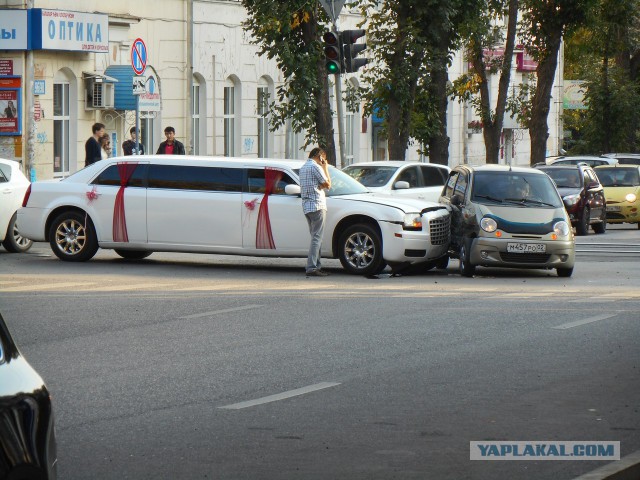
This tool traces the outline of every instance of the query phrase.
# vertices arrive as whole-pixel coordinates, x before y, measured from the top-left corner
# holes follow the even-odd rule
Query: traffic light
[[[324,51],[326,59],[327,74],[341,74],[343,70],[342,67],[342,47],[339,33],[330,31],[323,34],[324,46]]]
[[[355,30],[348,30],[341,32],[341,43],[344,44],[344,72],[350,73],[357,72],[359,68],[367,64],[369,60],[364,58],[355,58],[367,47],[366,43],[355,43],[359,38],[363,37],[367,32],[363,29],[359,29]]]

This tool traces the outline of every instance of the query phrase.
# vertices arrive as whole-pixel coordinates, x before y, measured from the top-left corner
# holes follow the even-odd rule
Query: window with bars
[[[224,156],[235,156],[235,86],[225,86],[224,91],[224,108],[223,112],[224,130]]]

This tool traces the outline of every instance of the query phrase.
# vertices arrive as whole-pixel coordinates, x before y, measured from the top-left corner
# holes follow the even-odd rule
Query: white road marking
[[[245,306],[220,310],[206,312],[179,317],[181,319],[190,319],[206,317],[225,313],[229,313],[248,310],[255,309],[263,307],[263,305],[247,305]]]
[[[80,283],[76,282],[61,282],[59,283],[54,283],[42,285],[33,285],[33,284],[3,288],[0,290],[3,292],[12,292],[39,291],[44,290],[67,289],[71,289],[74,287],[79,287],[86,286],[85,282]]]
[[[273,395],[256,399],[219,407],[221,409],[229,409],[236,410],[273,402],[286,399],[293,397],[302,395],[316,391],[337,386],[341,383],[329,382],[320,383],[297,389],[288,391]]]
[[[567,323],[558,326],[552,327],[553,329],[564,330],[568,329],[603,320],[617,316],[617,312],[613,314],[605,314],[587,318],[585,319]]]

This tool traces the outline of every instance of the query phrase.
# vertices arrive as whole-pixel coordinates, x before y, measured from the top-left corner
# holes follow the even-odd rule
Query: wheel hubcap
[[[13,234],[15,242],[19,247],[24,248],[31,244],[31,240],[24,237],[20,234],[16,224],[15,226],[14,224]]]
[[[86,240],[85,227],[75,220],[66,220],[60,224],[56,230],[56,243],[60,251],[68,255],[73,255],[78,253],[85,247]]]
[[[372,238],[366,234],[359,232],[361,233],[355,233],[348,238],[345,245],[345,256],[349,264],[358,269],[363,269],[370,265],[373,261],[375,253],[375,247]]]

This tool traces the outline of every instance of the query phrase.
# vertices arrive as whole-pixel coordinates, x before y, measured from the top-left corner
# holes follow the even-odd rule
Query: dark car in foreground
[[[1,315],[0,316],[0,480],[51,480],[56,478],[57,454],[51,398],[43,380],[20,353]]]
[[[587,235],[591,226],[596,234],[606,233],[607,215],[604,189],[593,169],[586,165],[555,165],[536,167],[550,176],[555,183],[562,198],[572,223],[576,230],[576,234],[580,236]]]
[[[540,269],[556,269],[559,277],[571,277],[575,261],[575,244],[567,213],[558,192],[550,178],[539,170],[498,165],[473,166],[460,165],[452,169],[440,200],[451,208],[451,235],[450,256],[459,259],[460,273],[464,276],[473,276],[477,266]]]

